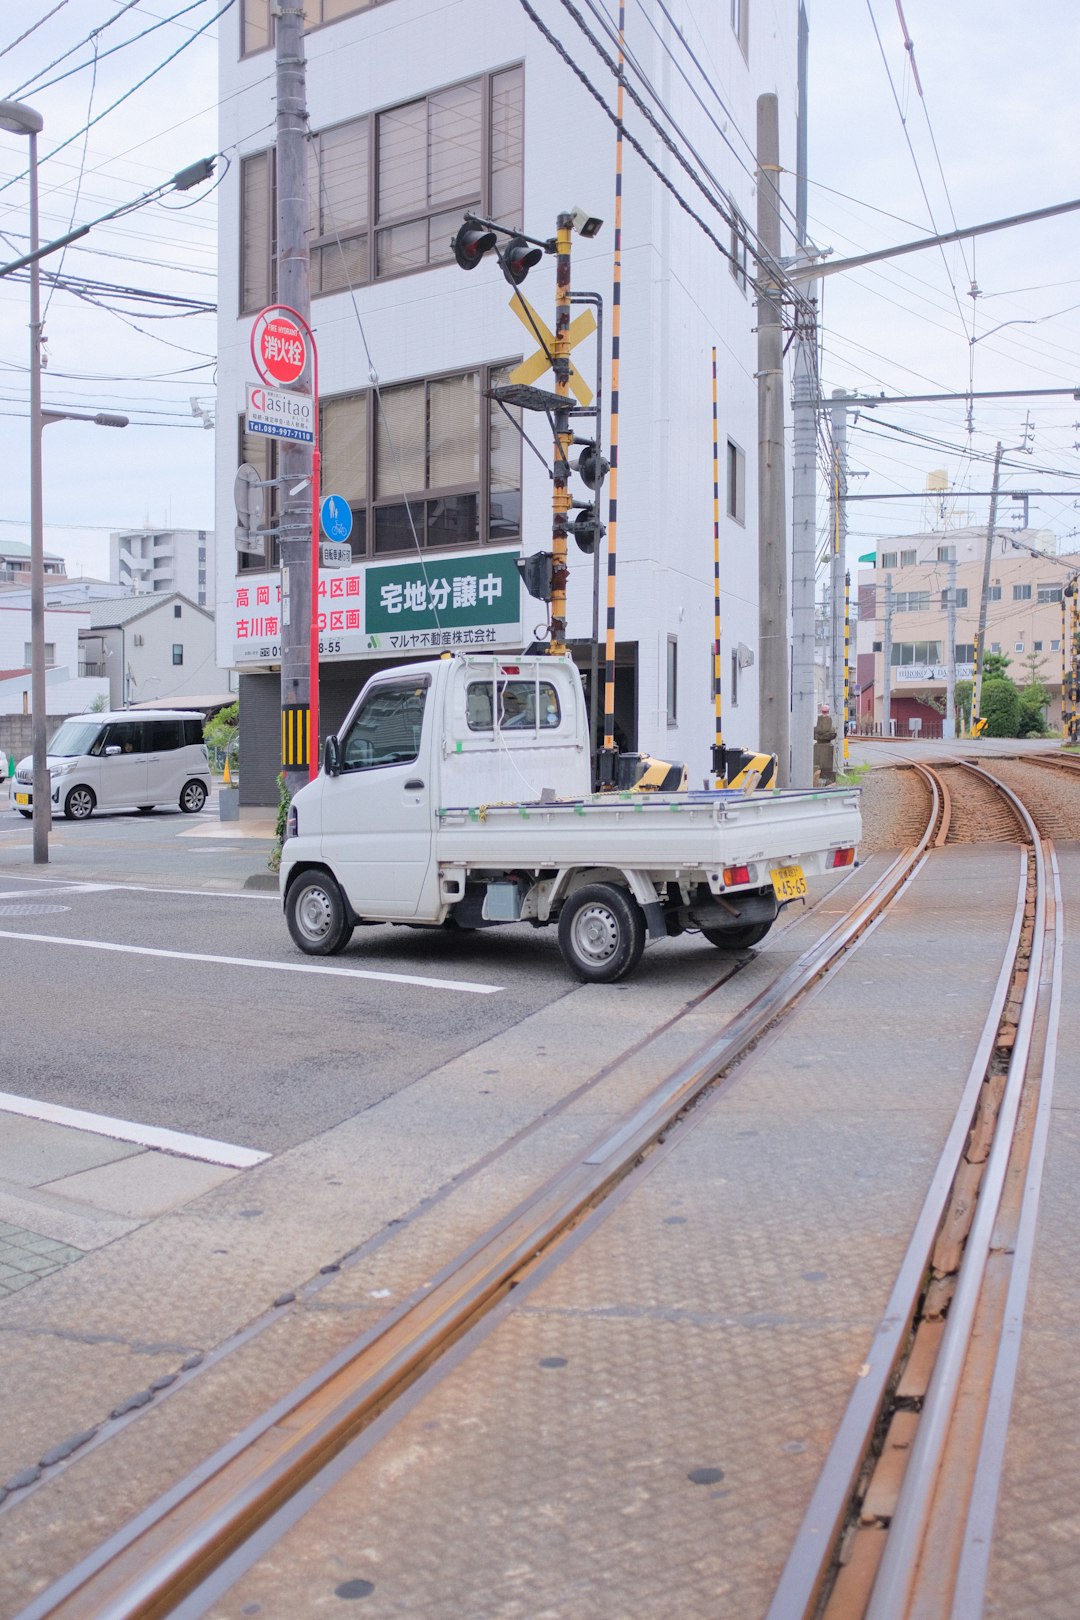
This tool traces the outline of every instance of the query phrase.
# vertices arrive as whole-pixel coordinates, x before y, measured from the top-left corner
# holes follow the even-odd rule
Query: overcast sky
[[[1074,154],[1080,149],[1075,73],[1080,57],[1080,9],[1066,0],[901,0],[913,50],[906,50],[898,0],[807,0],[810,23],[810,233],[837,258],[1062,202],[1080,193]],[[42,235],[45,240],[137,196],[216,147],[216,44],[211,22],[222,0],[46,0],[5,6],[0,29],[0,95],[28,102],[42,112]],[[73,572],[106,573],[108,530],[145,523],[211,528],[213,439],[191,409],[214,410],[214,321],[89,289],[108,309],[47,285],[45,406],[124,411],[134,424],[122,432],[79,423],[56,423],[44,435],[46,546],[65,556]],[[830,278],[823,285],[823,386],[870,393],[961,393],[974,389],[1071,388],[1080,380],[1080,213]],[[988,490],[994,442],[1019,446],[1030,409],[1035,453],[1007,457],[1002,489],[1080,490],[1080,402],[1067,398],[975,401],[970,435],[965,402],[861,410],[848,438],[853,494],[919,492],[933,469],[943,468],[957,488]],[[95,281],[214,302],[214,194],[206,187],[103,227],[47,268]],[[27,284],[0,279],[0,449],[6,474],[0,538],[28,539]],[[0,251],[9,259],[27,247],[26,139],[0,132]],[[851,502],[851,558],[883,537],[913,532],[941,519],[923,500]],[[1069,494],[1033,498],[1029,520],[1080,547],[1080,511]],[[985,522],[988,502],[977,495],[951,504],[948,521]],[[180,47],[179,55],[85,134],[81,130]],[[727,0],[668,0],[672,14],[697,16]],[[749,0],[752,20],[796,0]],[[176,18],[109,57],[104,53],[164,18]],[[1010,526],[1019,503],[1004,501],[999,521]],[[631,5],[627,35],[645,22]],[[45,82],[77,65],[81,70],[50,87]]]

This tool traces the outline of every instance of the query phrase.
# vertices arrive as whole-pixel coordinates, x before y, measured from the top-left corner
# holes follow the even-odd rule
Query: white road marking
[[[405,974],[334,967],[304,962],[274,962],[265,960],[178,951],[58,936],[0,930],[0,938],[69,946],[97,950],[219,965],[244,967],[291,973],[302,973],[413,985],[422,987],[483,995],[499,993],[503,987],[494,985]]]
[[[268,1153],[172,1130],[113,1118],[90,1112],[0,1092],[0,1111],[90,1132],[110,1138],[170,1152],[177,1155],[238,1169],[250,1168],[269,1159]]]

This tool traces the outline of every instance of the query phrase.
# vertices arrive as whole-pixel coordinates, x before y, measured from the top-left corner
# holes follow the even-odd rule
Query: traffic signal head
[[[504,270],[513,284],[520,285],[526,277],[530,268],[543,258],[543,249],[538,246],[531,245],[522,237],[512,237],[500,255]]]
[[[467,221],[458,230],[452,242],[455,260],[460,267],[468,270],[476,267],[487,253],[496,246],[497,237],[494,231]]]
[[[599,521],[595,504],[587,504],[580,509],[569,526],[569,532],[578,546],[583,552],[590,553],[594,551],[597,541],[606,531],[606,525]]]
[[[552,554],[548,552],[537,552],[517,558],[515,563],[527,592],[541,601],[550,602],[553,594],[552,585]]]
[[[597,490],[610,469],[610,462],[599,453],[595,443],[588,443],[582,449],[579,456],[576,470],[588,489]]]

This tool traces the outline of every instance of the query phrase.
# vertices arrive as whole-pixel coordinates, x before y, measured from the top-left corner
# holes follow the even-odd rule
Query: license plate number
[[[772,869],[770,874],[773,887],[779,901],[788,901],[807,895],[807,884],[805,875],[801,866],[793,865]]]
[[[14,796],[15,802],[18,805],[25,805],[29,803],[29,794],[16,792]]]

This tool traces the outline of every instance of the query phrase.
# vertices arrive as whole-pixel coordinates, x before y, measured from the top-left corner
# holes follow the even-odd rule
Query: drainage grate
[[[58,904],[36,903],[26,903],[0,904],[0,916],[32,916],[66,912],[70,910],[69,906]]]

